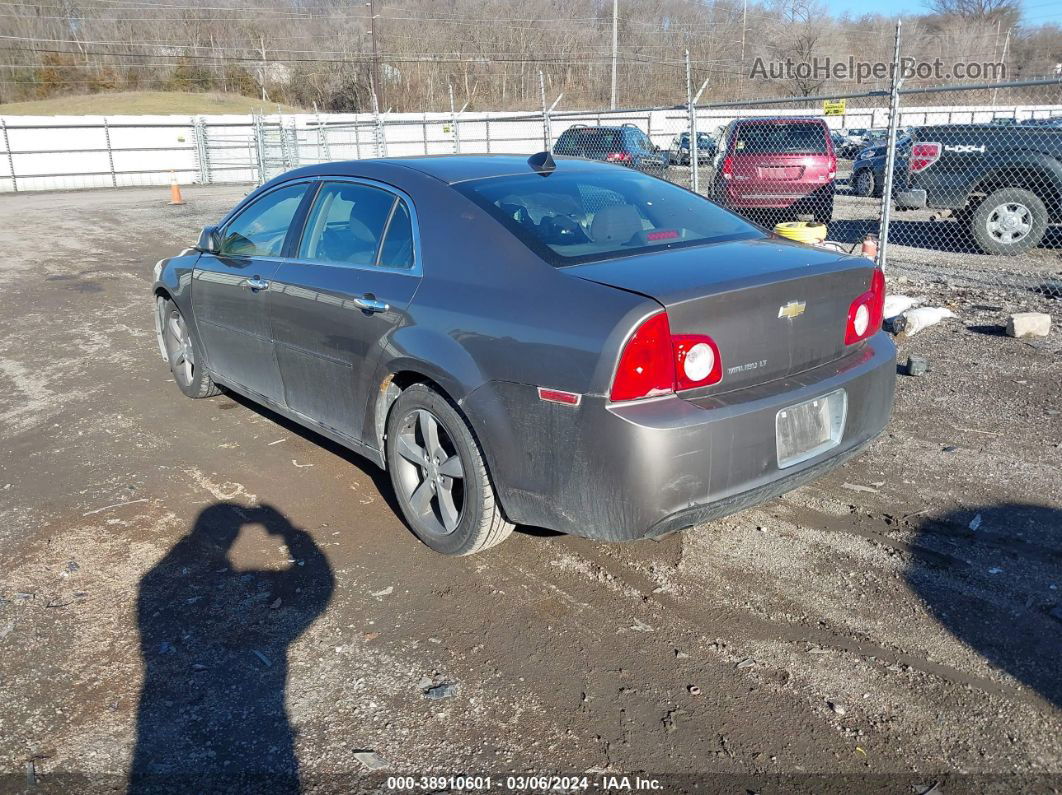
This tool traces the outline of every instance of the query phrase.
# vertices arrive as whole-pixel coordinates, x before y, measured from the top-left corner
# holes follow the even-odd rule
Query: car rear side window
[[[544,177],[537,174],[498,177],[459,183],[454,187],[479,205],[551,265],[563,266],[662,249],[699,245],[731,239],[763,237],[762,232],[744,220],[704,198],[662,180],[619,167],[583,172],[555,172]]]
[[[300,259],[332,264],[372,266],[376,263],[381,241],[396,197],[387,191],[358,183],[335,182],[322,185],[306,223],[298,254]]]
[[[277,189],[256,200],[240,212],[224,229],[219,254],[223,256],[280,256],[290,226],[308,186],[304,183]]]
[[[405,202],[398,199],[391,217],[380,252],[379,265],[384,267],[410,269],[414,267],[414,238],[410,214]]]
[[[826,129],[823,125],[813,122],[745,122],[737,128],[734,147],[735,152],[743,154],[827,154]]]

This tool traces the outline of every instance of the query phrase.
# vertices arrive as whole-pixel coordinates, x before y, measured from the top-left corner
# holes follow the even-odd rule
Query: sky
[[[886,4],[873,3],[866,0],[824,0],[834,14],[840,14],[847,11],[853,15],[859,15],[860,13],[915,14],[926,12],[928,4],[922,0],[891,0]],[[1036,25],[1054,22],[1062,25],[1062,0],[1026,0],[1023,4],[1023,19],[1028,24]]]

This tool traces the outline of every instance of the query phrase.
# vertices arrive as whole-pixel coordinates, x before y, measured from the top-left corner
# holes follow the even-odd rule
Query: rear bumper
[[[541,402],[532,386],[493,383],[470,394],[466,408],[486,446],[492,474],[506,515],[512,521],[603,540],[621,541],[663,534],[755,505],[818,477],[836,467],[876,437],[885,428],[891,409],[895,380],[895,348],[886,334],[878,333],[866,345],[835,362],[786,379],[692,402],[673,396],[613,405],[602,397],[585,397],[578,408]],[[848,416],[839,445],[794,467],[778,469],[774,419],[779,410],[839,388],[847,390]],[[497,398],[503,410],[491,406]]]
[[[924,209],[927,205],[927,191],[920,189],[912,189],[895,194],[894,200],[895,206],[899,209]]]
[[[781,209],[805,205],[827,204],[832,201],[834,193],[833,183],[786,183],[783,189],[776,185],[767,186],[755,184],[731,182],[724,187],[724,202],[729,207],[739,209]]]

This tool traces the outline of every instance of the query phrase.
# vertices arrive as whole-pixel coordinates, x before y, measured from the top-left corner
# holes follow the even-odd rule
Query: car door
[[[391,331],[406,320],[407,309],[421,278],[415,210],[409,197],[389,187],[362,179],[324,180],[309,210],[294,258],[284,262],[274,276],[268,299],[275,349],[288,407],[316,422],[353,439],[363,441],[363,423],[378,384],[370,384],[376,360]]]
[[[285,243],[311,183],[301,182],[281,186],[260,196],[224,224],[217,235],[220,241],[217,252],[202,254],[193,271],[192,300],[194,315],[210,368],[220,379],[274,401],[281,402],[283,397],[282,385],[273,350],[266,300],[271,281],[281,262]]]

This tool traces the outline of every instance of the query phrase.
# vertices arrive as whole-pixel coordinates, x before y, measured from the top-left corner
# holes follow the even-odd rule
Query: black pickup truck
[[[1003,255],[1021,254],[1039,245],[1049,225],[1062,222],[1062,129],[1016,125],[1007,127],[977,124],[921,127],[913,131],[907,189],[895,196],[897,209],[932,208],[950,210],[959,223],[968,226],[975,242],[985,253]]]

